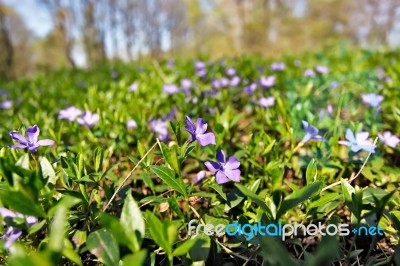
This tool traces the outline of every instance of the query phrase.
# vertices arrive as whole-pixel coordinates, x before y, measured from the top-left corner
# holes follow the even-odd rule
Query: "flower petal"
[[[368,139],[369,133],[367,132],[357,132],[356,135],[356,141],[358,144]]]
[[[206,177],[206,171],[203,170],[198,173],[197,174],[195,178],[194,177],[194,182],[195,184],[199,182]]]
[[[196,137],[201,146],[206,146],[212,144],[216,145],[215,140],[215,135],[212,133],[205,133],[207,134],[197,135],[197,137]]]
[[[356,140],[353,132],[348,128],[347,128],[345,136],[348,141],[352,142],[356,142]]]
[[[202,118],[198,118],[196,122],[196,135],[203,134],[206,132],[207,128],[207,124]]]
[[[222,184],[228,182],[229,182],[229,180],[225,174],[221,171],[218,171],[216,175],[216,180],[217,184]]]
[[[21,236],[22,232],[20,229],[13,229],[10,234],[4,236],[7,238],[7,239],[4,245],[5,248],[9,249],[15,240],[16,240]]]
[[[40,132],[40,130],[37,125],[35,125],[31,127],[26,130],[26,133],[28,137],[29,142],[34,143],[36,143],[38,141],[38,137]]]
[[[210,172],[214,174],[216,172],[220,169],[220,165],[218,163],[211,161],[207,161],[206,160],[205,165],[208,169]]]
[[[303,120],[302,121],[302,125],[304,130],[307,131],[307,130],[309,126],[308,122]]]
[[[240,182],[240,172],[241,174],[240,170],[236,169],[235,170],[225,169],[223,172],[229,179],[235,182]]]
[[[26,145],[28,142],[28,140],[23,136],[19,133],[17,132],[10,132],[9,134],[12,139],[22,144]]]
[[[187,125],[186,127],[185,125],[185,129],[190,133],[194,133],[196,130],[196,128],[194,124],[190,118],[191,117],[185,116],[185,121]]]
[[[4,218],[7,217],[16,217],[16,214],[13,212],[7,209],[8,208],[1,207],[0,210],[0,216]]]
[[[348,141],[340,140],[337,142],[342,145],[349,146],[350,146],[350,143]]]
[[[240,164],[240,162],[238,161],[236,157],[232,156],[228,158],[228,160],[224,166],[224,170],[225,169],[233,170],[239,168]]]
[[[46,146],[53,145],[56,143],[52,140],[48,139],[42,139],[44,140],[40,140],[36,143],[40,146]]]
[[[16,144],[14,145],[9,145],[9,148],[22,149],[26,148],[29,146],[22,144]]]
[[[225,164],[226,160],[225,154],[223,150],[218,150],[216,156],[217,159],[220,163]]]

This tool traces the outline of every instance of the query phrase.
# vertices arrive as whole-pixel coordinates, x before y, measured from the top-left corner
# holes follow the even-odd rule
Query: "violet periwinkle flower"
[[[206,171],[203,170],[198,173],[196,175],[193,181],[194,181],[195,184],[200,182],[200,181],[206,177]]]
[[[236,74],[236,70],[234,68],[230,67],[228,68],[227,68],[225,73],[229,76],[232,76]]]
[[[230,81],[230,86],[235,87],[239,85],[241,81],[240,77],[238,76],[234,76]]]
[[[285,64],[282,62],[275,62],[270,65],[270,69],[274,71],[281,71],[285,69]]]
[[[195,125],[192,121],[188,116],[185,116],[185,121],[187,125],[184,127],[186,131],[190,133],[189,143],[197,140],[202,147],[212,144],[216,145],[215,144],[215,135],[212,133],[205,133],[207,130],[207,124],[202,118],[198,118]]]
[[[114,79],[118,77],[118,71],[114,70],[113,70],[111,74],[111,77]]]
[[[174,84],[165,84],[163,87],[163,92],[170,95],[179,92],[179,87]]]
[[[330,117],[333,113],[333,109],[332,105],[328,105],[326,109],[322,109],[319,114],[319,119],[321,120],[323,118],[328,114]]]
[[[161,119],[164,121],[171,120],[173,119],[177,112],[177,111],[176,107],[173,107],[171,111],[163,116]]]
[[[202,61],[196,60],[198,61],[195,61],[194,65],[196,70],[204,69],[206,66],[206,64]]]
[[[167,66],[171,68],[174,67],[175,63],[175,60],[173,59],[169,59],[167,63]]]
[[[361,95],[362,99],[363,102],[371,107],[379,107],[381,102],[383,101],[384,97],[384,96],[373,93],[368,93],[370,94],[363,94]]]
[[[329,73],[329,68],[325,66],[321,65],[317,65],[316,67],[315,65],[315,69],[317,73],[321,74],[325,74]]]
[[[309,141],[309,140],[313,140],[324,141],[324,139],[322,136],[318,135],[319,130],[315,127],[311,125],[306,121],[303,120],[302,122],[303,128],[304,129],[306,133],[301,142],[303,144]]]
[[[374,147],[372,142],[368,140],[369,134],[368,132],[357,132],[356,135],[348,128],[346,132],[345,136],[347,140],[342,140],[338,141],[339,144],[349,146],[353,152],[358,152],[362,149],[368,152],[374,153],[375,151],[375,147]]]
[[[382,134],[378,133],[378,136],[381,141],[386,145],[392,148],[395,148],[400,142],[400,138],[399,138],[395,135],[393,135],[390,131],[386,131]]]
[[[82,126],[93,127],[93,126],[98,124],[99,120],[99,114],[95,113],[91,113],[90,111],[85,111],[82,116],[82,117],[77,118],[77,120],[78,124]]]
[[[26,129],[26,133],[27,137],[26,139],[22,134],[13,131],[9,132],[10,137],[15,141],[19,143],[19,144],[10,145],[9,147],[12,148],[19,149],[23,149],[27,148],[29,151],[33,153],[37,151],[37,149],[41,146],[49,146],[54,144],[55,142],[52,140],[48,139],[38,140],[38,138],[40,131],[39,126],[35,125],[31,127]]]
[[[137,126],[137,124],[135,120],[131,119],[130,118],[127,122],[126,126],[128,130],[129,129],[136,128]]]
[[[340,83],[338,81],[334,80],[335,81],[332,81],[330,85],[330,89],[335,89]]]
[[[303,72],[303,76],[306,77],[313,77],[315,76],[315,72],[311,69],[307,69]]]
[[[263,70],[265,70],[263,66],[258,66],[257,69],[258,72],[261,73],[265,71]]]
[[[1,206],[0,211],[0,215],[3,219],[3,226],[6,226],[7,224],[4,220],[4,219],[9,218],[25,218],[25,220],[26,224],[30,227],[37,223],[38,222],[37,218],[32,216],[28,216],[24,217],[22,214],[11,211]],[[9,249],[13,243],[14,242],[21,236],[22,232],[22,230],[18,228],[15,228],[11,226],[9,226],[4,234],[0,239],[5,240],[4,248]]]
[[[248,94],[249,95],[253,95],[258,86],[257,83],[253,83],[247,86],[243,89],[243,92]]]
[[[79,108],[72,106],[71,106],[61,110],[59,112],[58,118],[61,119],[69,120],[71,122],[76,120],[78,116],[79,116],[83,113],[82,112]]]
[[[132,83],[128,88],[128,90],[132,92],[136,92],[138,88],[138,85],[140,85],[136,82]]]
[[[196,75],[199,77],[204,77],[207,73],[207,69],[203,68],[205,69],[200,69],[196,70]]]
[[[274,105],[275,103],[275,97],[273,96],[269,96],[271,97],[263,97],[259,99],[258,100],[257,102],[259,106],[266,108],[268,108]]]
[[[212,81],[212,87],[216,90],[221,88],[221,83],[219,79],[216,79]]]
[[[260,85],[265,88],[269,88],[275,85],[275,76],[267,76],[269,77],[262,76],[260,79]]]
[[[161,119],[152,119],[149,123],[151,128],[153,132],[158,134],[158,138],[162,141],[167,141],[169,137],[167,120],[165,121]]]
[[[205,162],[205,165],[212,174],[216,174],[216,181],[218,184],[222,184],[227,182],[231,180],[235,182],[240,182],[240,173],[241,173],[239,169],[240,163],[234,156],[230,156],[228,160],[226,160],[226,158],[225,154],[222,150],[218,150],[216,156],[218,162],[210,161]]]
[[[0,103],[0,108],[3,109],[9,109],[13,106],[13,102],[10,100],[6,100]]]
[[[192,81],[189,79],[182,79],[181,82],[181,87],[184,89],[190,89],[192,86]]]
[[[223,78],[220,78],[220,81],[221,87],[227,87],[230,83],[229,79],[225,77],[221,77]]]

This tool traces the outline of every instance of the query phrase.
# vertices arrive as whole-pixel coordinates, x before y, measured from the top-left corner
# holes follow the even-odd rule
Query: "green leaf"
[[[94,157],[95,165],[94,163],[94,168],[95,172],[99,172],[101,170],[103,162],[104,156],[104,150],[103,150],[100,148],[96,148]]]
[[[103,263],[107,266],[109,265],[111,266],[118,265],[120,257],[119,248],[115,239],[111,233],[104,228],[93,232],[88,236],[87,243],[87,247],[90,252],[94,255]]]
[[[295,207],[306,200],[314,194],[320,187],[322,183],[318,181],[292,193],[284,199],[279,208],[277,214],[276,219],[278,219],[289,210]]]
[[[187,199],[187,195],[185,186],[182,179],[180,178],[175,178],[175,174],[174,171],[173,171],[168,168],[164,166],[160,166],[154,165],[156,166],[151,166],[151,170],[169,186],[171,187],[182,195]]]
[[[162,153],[165,160],[172,168],[176,172],[180,174],[180,170],[179,163],[177,155],[177,147],[176,145],[172,145],[172,147],[170,148],[165,144],[161,142],[159,142],[161,150]]]
[[[122,261],[122,264],[125,266],[143,266],[147,256],[147,250],[142,250],[132,255],[125,256]]]
[[[186,241],[173,251],[172,255],[175,256],[181,256],[187,254],[190,250],[196,243],[198,240],[197,238],[193,238],[193,239],[186,240]]]
[[[148,227],[152,238],[156,244],[162,248],[168,255],[172,254],[172,249],[169,243],[167,234],[167,230],[163,230],[165,229],[164,225],[153,213],[149,212],[146,213],[147,223]]]
[[[317,207],[322,206],[329,202],[336,200],[338,197],[339,199],[339,194],[337,193],[330,193],[322,196],[317,200],[310,203],[307,207],[310,209]]]
[[[312,159],[308,165],[307,167],[306,174],[306,183],[307,185],[311,184],[317,180],[317,161],[314,159]]]
[[[61,252],[63,249],[64,237],[64,233],[66,222],[66,216],[67,210],[62,204],[57,210],[51,224],[50,231],[49,241],[47,246],[46,249],[50,256],[52,261],[57,263],[60,261],[61,257]]]
[[[184,215],[179,207],[178,203],[175,197],[170,197],[168,201],[169,205],[172,211],[173,210],[180,218],[184,219]]]
[[[272,215],[271,211],[266,204],[264,200],[263,200],[257,195],[246,187],[240,184],[236,183],[235,184],[235,185],[244,195],[248,197],[252,200],[259,206],[260,206],[262,210],[266,212],[272,217]]]
[[[268,266],[269,265],[299,265],[293,257],[286,249],[279,240],[277,240],[269,236],[264,237],[260,238],[261,244],[261,254]]]
[[[56,184],[57,180],[56,174],[51,164],[46,157],[41,157],[40,159],[40,163],[42,175],[44,179],[47,179],[47,183]]]
[[[122,211],[120,222],[125,231],[126,234],[130,241],[132,245],[132,251],[137,253],[140,249],[141,243],[145,233],[145,225],[142,214],[137,204],[133,198],[130,189],[127,193],[127,195]]]
[[[209,186],[216,191],[225,201],[227,201],[227,197],[225,193],[223,192],[222,187],[222,186],[216,184],[213,184]]]
[[[34,201],[28,196],[24,193],[20,191],[16,191],[0,190],[0,198],[3,203],[3,204],[7,205],[12,209],[22,214],[35,216],[36,217],[45,217],[46,215],[43,209],[40,204]]]

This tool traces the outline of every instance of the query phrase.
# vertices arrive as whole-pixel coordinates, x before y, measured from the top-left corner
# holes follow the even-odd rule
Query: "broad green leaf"
[[[306,183],[307,185],[311,184],[317,180],[317,161],[314,159],[312,159],[308,165],[307,167],[306,174]]]
[[[221,185],[213,184],[209,186],[216,191],[226,202],[227,198],[227,197],[225,193],[223,192],[222,187]]]
[[[0,190],[0,198],[3,204],[7,205],[12,209],[22,214],[35,216],[36,217],[45,217],[46,215],[43,209],[40,204],[34,201],[24,193],[20,191],[14,191]]]
[[[190,250],[196,243],[198,240],[197,238],[193,238],[193,239],[186,240],[183,244],[180,245],[174,250],[172,255],[175,256],[181,256],[187,254]]]
[[[151,166],[151,170],[159,177],[169,186],[171,187],[182,195],[187,199],[187,195],[185,186],[182,179],[180,178],[175,178],[175,174],[174,171],[164,166],[160,166],[154,165],[156,166]]]
[[[122,261],[122,265],[127,266],[143,266],[147,256],[147,250],[142,250],[132,255],[128,255],[124,257]]]
[[[336,200],[338,197],[339,199],[339,194],[337,193],[329,193],[322,196],[317,200],[310,203],[307,207],[310,209],[324,205],[329,202]]]
[[[100,262],[104,263],[107,266],[113,266],[118,265],[120,259],[119,248],[117,243],[112,234],[104,228],[93,232],[88,236],[87,243],[87,247],[90,252],[98,258]]]
[[[127,193],[127,196],[124,203],[120,220],[121,224],[124,229],[127,236],[132,244],[133,250],[131,251],[136,252],[140,250],[141,243],[144,236],[145,230],[145,224],[143,219],[142,214],[137,204],[133,198],[130,189]]]
[[[278,219],[289,210],[295,207],[306,200],[314,194],[314,192],[318,190],[322,183],[318,181],[292,193],[284,199],[279,208],[277,214],[276,219]]]
[[[167,234],[167,230],[165,230],[164,224],[152,213],[147,211],[146,215],[147,221],[147,225],[148,227],[153,240],[159,246],[168,254],[172,254],[172,248],[169,243]]]
[[[256,194],[250,190],[246,187],[240,184],[236,183],[235,184],[235,185],[244,195],[248,197],[252,200],[266,212],[272,217],[272,214],[270,210],[266,204],[264,200],[263,200]]]
[[[53,262],[59,262],[59,261],[61,257],[61,251],[63,250],[65,225],[66,225],[66,217],[67,209],[62,204],[57,210],[51,224],[50,229],[49,241],[47,247],[46,246],[47,250],[48,251]]]
[[[299,264],[293,257],[286,249],[279,239],[274,239],[273,237],[268,236],[260,238],[261,244],[261,254],[265,261],[268,265],[294,265],[292,266],[299,265]]]
[[[47,179],[47,182],[52,184],[56,184],[57,180],[56,174],[52,166],[46,157],[42,157],[41,156],[40,161],[41,170],[43,178]]]

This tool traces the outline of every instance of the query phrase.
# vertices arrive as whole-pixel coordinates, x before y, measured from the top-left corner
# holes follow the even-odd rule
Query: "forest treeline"
[[[51,20],[52,30],[45,36],[37,36],[29,30],[22,17],[10,6],[6,5],[0,0],[0,78],[12,78],[34,74],[38,71],[77,67],[83,61],[86,68],[118,60],[129,61],[147,58],[193,57],[201,53],[212,57],[227,56],[234,56],[246,53],[267,56],[276,55],[285,52],[293,53],[321,47],[328,42],[343,39],[355,46],[386,47],[390,42],[390,37],[400,23],[399,0],[221,0],[217,1],[205,0],[36,0],[38,7],[46,10]]]

